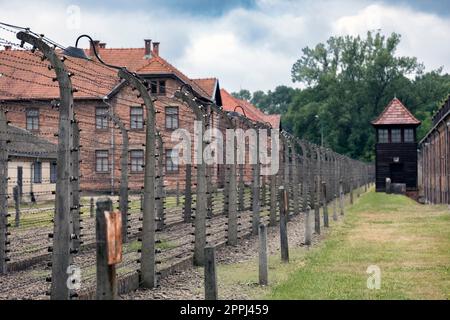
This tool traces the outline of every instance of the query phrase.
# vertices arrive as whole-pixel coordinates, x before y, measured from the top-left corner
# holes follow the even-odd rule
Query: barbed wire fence
[[[63,55],[60,46],[41,35],[3,26],[3,30],[15,35],[20,41],[19,44],[0,36],[0,44],[12,46],[16,49],[0,56],[1,76],[24,84],[19,92],[9,92],[8,88],[0,87],[0,93],[5,98],[0,104],[0,174],[0,264],[1,282],[0,297],[70,299],[98,298],[99,290],[96,254],[96,237],[95,204],[99,197],[91,194],[109,194],[113,202],[112,210],[118,210],[122,213],[124,249],[123,260],[117,267],[119,292],[123,293],[142,287],[152,288],[158,286],[160,278],[180,269],[205,263],[204,250],[206,246],[238,246],[242,239],[257,234],[260,224],[274,226],[279,223],[279,186],[288,192],[288,217],[303,214],[307,223],[310,210],[315,210],[315,232],[320,234],[322,208],[323,225],[328,226],[328,204],[333,202],[333,220],[343,213],[343,196],[348,193],[351,200],[372,182],[374,177],[372,166],[356,161],[295,137],[286,132],[280,132],[279,146],[275,135],[279,131],[266,123],[258,123],[237,112],[227,112],[215,104],[196,95],[190,86],[167,87],[166,96],[151,96],[149,83],[124,69],[118,71],[94,61],[87,62]],[[13,141],[25,144],[30,133],[11,131],[11,124],[28,110],[30,106],[47,110],[38,116],[46,121],[37,135],[57,144],[56,175],[40,182],[56,185],[42,191],[33,190],[37,205],[28,208],[21,199],[30,188],[37,188],[32,178],[19,180],[10,173],[17,169],[11,160],[15,150],[8,145]],[[209,133],[199,141],[201,148],[184,150],[194,162],[174,165],[171,152],[177,142],[172,140],[172,132],[158,126],[157,117],[163,115],[165,108],[177,105],[181,108],[177,126],[187,129],[189,137],[194,138],[194,120],[199,121],[202,132]],[[236,135],[225,142],[225,154],[216,152],[212,163],[203,162],[203,151],[218,142],[209,130],[214,128],[224,133],[230,128]],[[53,92],[57,98],[50,105],[27,94],[29,85],[38,86],[41,90]],[[262,141],[268,143],[268,155],[280,159],[279,168],[274,174],[267,174],[269,165],[259,156],[263,150]],[[96,109],[73,97],[76,92],[96,99],[105,108],[103,113],[96,116]],[[145,120],[132,118],[121,110],[132,106],[141,106]],[[123,92],[108,98],[108,89],[124,84]],[[27,151],[29,157],[42,158],[42,150]],[[37,74],[49,80],[43,83],[35,80]],[[254,129],[255,137],[244,135],[248,129]],[[268,130],[267,137],[261,138],[259,129]],[[251,164],[251,154],[258,155]],[[245,140],[243,151],[238,149]],[[305,239],[305,244],[310,244],[311,239]],[[17,186],[15,194],[11,186]]]

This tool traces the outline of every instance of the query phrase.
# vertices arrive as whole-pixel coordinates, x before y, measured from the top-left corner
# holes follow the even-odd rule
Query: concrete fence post
[[[354,201],[354,186],[353,177],[351,177],[350,180],[350,204],[353,205]]]
[[[316,181],[315,186],[316,184],[315,200],[314,211],[315,233],[319,234],[321,233],[320,222],[320,205],[321,191],[321,187],[320,176],[316,176]]]
[[[215,247],[209,246],[204,247],[204,255],[205,259],[204,268],[204,278],[205,296],[205,300],[217,300],[218,298],[217,279],[216,268]]]
[[[245,190],[244,177],[244,164],[239,164],[239,174],[238,199],[239,206],[238,208],[240,212],[244,211],[245,209],[245,205],[244,194]]]
[[[8,196],[8,162],[7,139],[7,127],[8,129],[6,116],[4,110],[0,110],[0,274],[7,274],[7,263],[8,259],[6,255],[7,251],[8,233],[8,204],[7,200]]]
[[[197,171],[196,202],[194,226],[195,226],[194,253],[194,265],[200,266],[204,265],[205,261],[206,231],[207,201],[207,175],[206,164],[203,158],[203,151],[206,147],[206,143],[203,138],[203,134],[206,130],[206,112],[205,107],[197,103],[197,100],[190,91],[177,91],[174,96],[186,102],[196,115],[197,123],[194,129],[194,134],[197,145],[194,156],[196,163]]]
[[[288,207],[287,209],[288,203],[288,196],[287,192],[284,188],[284,186],[280,186],[279,189],[280,208],[279,206],[280,214],[280,242],[281,258],[283,262],[289,262],[288,237],[287,232],[287,223]]]
[[[71,184],[72,184],[72,200],[71,207],[72,219],[73,235],[72,245],[74,253],[76,253],[79,251],[81,243],[81,232],[80,199],[80,135],[80,131],[77,119],[75,119],[72,124],[73,128],[72,129],[73,136],[72,137],[72,144],[73,148],[71,151],[72,164],[73,176]]]
[[[184,222],[189,222],[191,221],[192,213],[192,183],[191,178],[192,172],[192,168],[191,164],[186,164],[185,169],[186,170],[185,175],[185,180],[184,201],[184,207],[183,212]]]
[[[94,199],[93,197],[90,197],[90,217],[93,218],[95,214]]]
[[[260,224],[259,229],[259,284],[262,285],[268,285],[268,267],[267,246],[267,229],[265,225],[264,224]]]
[[[19,188],[18,186],[14,186],[13,190],[13,194],[15,207],[15,227],[19,227],[20,225],[20,195]]]
[[[327,186],[326,182],[322,182],[322,187],[323,201],[322,206],[323,204],[323,215],[324,227],[329,227],[329,218],[328,214],[327,191]]]
[[[271,175],[270,178],[270,210],[269,225],[274,227],[277,223],[277,176],[275,175]]]
[[[253,166],[252,174],[253,172],[252,183],[252,234],[254,235],[258,234],[258,230],[260,222],[260,174],[259,143],[259,130],[256,130],[256,146],[254,146],[256,149],[256,162]]]
[[[304,244],[309,246],[310,244],[311,246],[312,233],[311,218],[312,214],[312,210],[310,206],[308,206],[306,207],[305,216],[305,237]]]
[[[234,163],[229,165],[229,173],[227,190],[228,196],[228,202],[227,207],[228,219],[227,238],[227,242],[229,245],[236,246],[238,241],[238,228],[237,205],[237,196],[236,173],[236,152],[234,152]]]
[[[157,166],[156,189],[156,213],[157,221],[156,225],[158,230],[162,230],[165,226],[165,216],[164,203],[165,199],[164,190],[164,146],[162,138],[159,132],[157,132],[157,139],[158,151]]]
[[[96,300],[110,300],[117,299],[118,293],[116,268],[115,265],[108,265],[108,259],[107,236],[105,212],[112,212],[112,202],[110,198],[106,197],[102,197],[97,200],[96,207],[96,266],[97,264],[96,273],[96,279],[97,283],[96,288]]]
[[[176,186],[176,206],[178,207],[180,203],[180,199],[179,195],[180,191],[179,182],[177,179]]]
[[[68,72],[61,57],[45,42],[41,39],[30,33],[21,31],[15,36],[24,43],[27,43],[38,49],[49,62],[52,68],[55,72],[59,87],[60,96],[59,111],[57,175],[55,205],[55,209],[52,254],[51,299],[63,300],[67,300],[71,298],[71,291],[66,284],[68,276],[67,270],[72,263],[73,242],[71,241],[73,230],[71,210],[72,208],[73,180],[80,178],[74,174],[73,159],[70,154],[73,152],[73,128],[72,124],[74,121],[73,92],[71,80]]]
[[[143,287],[148,288],[152,288],[156,286],[156,275],[155,264],[156,260],[155,253],[155,231],[156,227],[155,222],[156,218],[155,213],[156,207],[155,203],[156,199],[155,194],[156,185],[155,172],[156,163],[155,154],[155,138],[156,134],[155,125],[155,109],[152,98],[149,94],[148,85],[125,69],[120,69],[118,73],[119,78],[124,79],[139,92],[139,96],[143,99],[146,110],[146,116],[145,123],[146,127],[145,138],[145,156],[144,179],[144,188],[142,230],[142,245],[140,263],[140,282]]]

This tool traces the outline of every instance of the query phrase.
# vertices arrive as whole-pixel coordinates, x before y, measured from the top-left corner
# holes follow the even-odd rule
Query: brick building
[[[71,78],[73,86],[77,90],[74,94],[74,109],[80,128],[81,159],[80,172],[83,177],[79,180],[83,191],[109,192],[118,189],[119,185],[122,138],[121,131],[104,115],[108,112],[115,114],[121,119],[128,130],[129,142],[129,172],[130,188],[138,191],[143,184],[143,170],[146,114],[142,102],[128,85],[117,77],[116,71],[105,67],[95,60],[92,44],[90,48],[85,50],[91,61],[67,57],[65,64],[69,72],[74,73]],[[175,129],[182,128],[193,134],[195,116],[188,106],[173,97],[174,92],[185,84],[189,85],[200,100],[213,101],[221,107],[224,94],[229,103],[231,96],[224,90],[220,90],[219,82],[216,78],[191,79],[160,56],[159,51],[160,43],[144,40],[144,48],[107,48],[106,44],[94,41],[98,54],[106,63],[126,67],[149,81],[151,85],[151,95],[155,98],[156,118],[156,127],[162,137],[164,144],[163,148],[165,183],[168,189],[174,189],[177,182],[183,189],[185,176],[184,166],[174,164],[169,155],[175,143],[171,141],[171,134]],[[0,51],[0,73],[5,76],[0,77],[0,102],[10,110],[6,116],[12,124],[28,130],[36,135],[53,142],[57,142],[59,112],[52,101],[59,99],[59,89],[57,83],[52,81],[54,73],[40,57],[27,51],[7,49]],[[246,101],[235,101],[224,106],[225,111],[234,108],[233,104],[240,104],[241,108],[235,112],[245,113],[247,117],[255,121],[279,123],[279,116],[267,116]],[[212,175],[218,184],[223,184],[223,173],[219,165],[213,169]],[[224,127],[218,114],[210,119],[212,126]],[[195,171],[192,171],[193,180],[195,183]]]

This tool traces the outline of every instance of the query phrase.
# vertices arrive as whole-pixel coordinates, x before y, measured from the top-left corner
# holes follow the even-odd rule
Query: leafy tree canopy
[[[300,83],[303,89],[295,89],[284,86],[277,87],[274,91],[249,93],[246,98],[265,112],[282,114],[282,125],[284,129],[316,143],[320,143],[320,131],[324,132],[324,143],[338,152],[363,160],[372,161],[374,156],[375,131],[370,124],[383,110],[388,103],[395,97],[399,98],[422,123],[418,132],[419,139],[424,136],[431,126],[431,116],[441,105],[450,92],[450,75],[444,73],[442,68],[425,73],[424,65],[418,61],[416,57],[401,56],[396,52],[402,37],[396,33],[386,36],[380,33],[368,32],[365,37],[355,36],[330,37],[326,43],[319,43],[314,48],[304,47],[301,56],[292,67],[291,73],[293,82]]]

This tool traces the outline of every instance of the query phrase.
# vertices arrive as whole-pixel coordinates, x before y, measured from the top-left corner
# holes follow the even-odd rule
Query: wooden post
[[[94,199],[92,196],[90,199],[90,217],[93,218],[94,216],[95,209],[94,204]]]
[[[73,149],[73,128],[72,123],[74,122],[73,95],[72,84],[68,73],[62,60],[50,46],[41,39],[29,33],[21,31],[15,36],[24,43],[28,43],[42,52],[55,72],[59,87],[60,96],[59,113],[57,174],[54,223],[53,242],[51,288],[51,299],[65,300],[69,299],[71,295],[70,290],[66,284],[68,276],[67,272],[68,268],[72,263],[71,235],[73,231],[71,211],[73,186],[72,181],[79,178],[74,176],[73,165],[73,158],[70,156]]]
[[[262,285],[268,285],[268,268],[267,247],[267,229],[265,225],[264,224],[260,224],[259,229],[259,284]]]
[[[343,182],[341,179],[339,182],[339,197],[340,215],[344,216],[344,197]]]
[[[19,188],[18,186],[14,186],[13,190],[13,194],[15,206],[15,227],[19,227],[20,225],[20,195]]]
[[[204,278],[205,296],[205,300],[217,300],[218,298],[217,282],[216,265],[215,252],[215,248],[211,246],[206,246],[204,249],[205,264],[204,265]]]
[[[142,240],[140,278],[141,285],[146,288],[152,288],[156,286],[155,259],[155,206],[155,138],[156,133],[155,128],[155,110],[152,99],[148,92],[148,86],[143,83],[140,79],[133,75],[125,69],[121,69],[118,73],[119,77],[126,80],[131,86],[136,88],[144,101],[146,108],[146,121],[145,161],[144,182],[143,217],[142,226]]]
[[[96,274],[96,279],[97,283],[96,290],[96,300],[110,300],[117,299],[118,293],[116,268],[115,265],[108,265],[107,234],[106,226],[105,211],[112,212],[112,202],[110,198],[106,197],[102,197],[97,200],[96,207],[96,259],[97,263]]]
[[[185,165],[185,180],[184,201],[184,209],[183,214],[184,222],[189,222],[191,221],[192,211],[192,184],[191,179],[192,171],[191,165],[190,163]]]
[[[8,205],[7,201],[8,185],[8,162],[7,139],[8,136],[7,131],[7,121],[5,112],[2,108],[0,111],[0,274],[7,274],[7,258],[6,254],[7,248],[8,226]]]
[[[312,210],[310,206],[307,206],[305,213],[305,239],[304,241],[305,245],[311,245],[312,232],[311,219],[312,214]]]
[[[327,189],[326,182],[322,182],[323,198],[323,204],[322,202],[323,208],[323,215],[324,227],[329,227],[329,219],[328,212],[327,193]]]
[[[281,258],[283,262],[289,262],[288,242],[287,229],[287,216],[288,212],[287,208],[288,202],[288,197],[287,192],[284,188],[284,186],[279,186],[280,212],[280,242]]]

